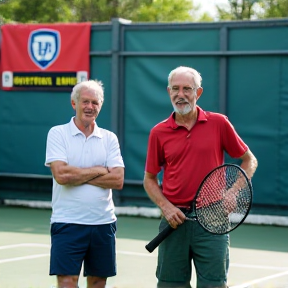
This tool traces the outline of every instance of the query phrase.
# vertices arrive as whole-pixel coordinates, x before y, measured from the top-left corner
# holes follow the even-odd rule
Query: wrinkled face
[[[196,103],[201,94],[197,95],[198,86],[196,87],[194,82],[193,75],[188,72],[182,72],[174,75],[171,81],[170,85],[167,89],[175,112],[180,114],[185,115],[192,111],[196,111]]]
[[[72,99],[72,106],[73,108],[76,112],[76,119],[77,119],[83,123],[87,124],[87,125],[95,121],[95,120],[100,112],[102,105],[103,104],[101,100],[98,100],[98,98],[94,91],[90,89],[86,88],[85,90],[85,88],[81,90],[79,100],[75,103]]]

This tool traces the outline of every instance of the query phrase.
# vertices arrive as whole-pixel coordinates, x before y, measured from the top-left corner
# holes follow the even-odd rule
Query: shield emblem
[[[29,36],[28,47],[28,52],[31,59],[40,69],[44,70],[50,66],[51,64],[55,62],[58,57],[60,50],[60,34],[58,31],[50,29],[38,29],[31,32]]]

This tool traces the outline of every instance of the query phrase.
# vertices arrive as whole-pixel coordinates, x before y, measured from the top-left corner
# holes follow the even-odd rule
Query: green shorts
[[[227,287],[227,275],[229,264],[229,234],[219,235],[215,235],[203,229],[196,219],[195,221],[186,221],[181,225],[167,238],[160,244],[158,252],[158,262],[156,274],[159,281],[158,287],[162,287],[161,282],[166,283],[169,288],[172,283],[190,283],[192,271],[192,260],[193,260],[197,276],[197,288],[216,287],[218,288]],[[158,231],[162,231],[169,223],[162,217]]]

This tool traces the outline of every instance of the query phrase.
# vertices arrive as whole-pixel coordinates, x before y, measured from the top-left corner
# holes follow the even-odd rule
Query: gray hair
[[[71,101],[72,99],[75,103],[79,101],[80,95],[82,89],[89,89],[94,90],[95,94],[99,101],[104,102],[104,91],[103,84],[101,81],[95,80],[89,80],[78,83],[74,86],[71,93]]]
[[[198,87],[196,88],[201,87],[202,79],[202,78],[199,72],[196,70],[190,67],[183,66],[179,66],[170,72],[168,76],[168,86],[171,87],[171,82],[174,75],[178,73],[183,73],[187,72],[192,74],[195,84]]]

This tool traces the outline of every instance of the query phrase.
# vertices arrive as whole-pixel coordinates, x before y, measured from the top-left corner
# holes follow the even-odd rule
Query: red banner
[[[1,52],[2,88],[4,90],[28,89],[55,90],[70,90],[77,83],[89,78],[90,56],[89,58],[90,46],[91,23],[69,23],[65,24],[9,24],[1,26],[2,37]]]

